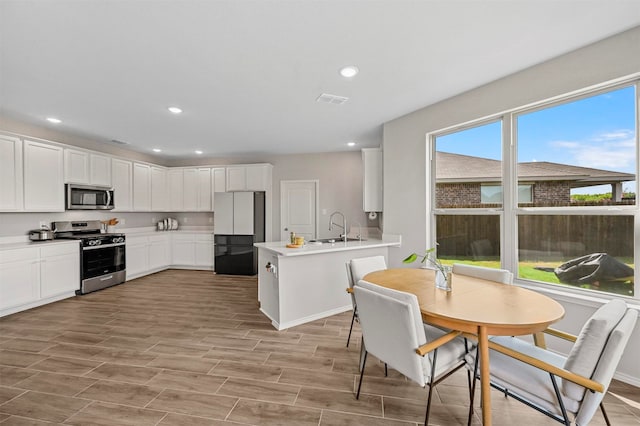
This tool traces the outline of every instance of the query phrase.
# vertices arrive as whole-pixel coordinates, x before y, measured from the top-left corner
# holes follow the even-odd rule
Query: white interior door
[[[306,240],[317,238],[317,209],[318,181],[281,181],[281,240],[289,241],[291,231],[300,236],[304,236]]]

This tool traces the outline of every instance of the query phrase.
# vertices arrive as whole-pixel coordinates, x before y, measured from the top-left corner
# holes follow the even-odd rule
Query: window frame
[[[627,77],[589,87],[494,114],[428,133],[426,139],[428,157],[426,163],[427,188],[426,211],[428,215],[427,240],[432,248],[436,245],[436,215],[498,215],[500,219],[501,266],[514,272],[514,283],[535,289],[545,289],[551,292],[577,297],[608,299],[622,297],[636,302],[640,301],[640,274],[637,270],[640,264],[640,201],[638,197],[640,178],[640,72]],[[518,202],[517,149],[517,118],[522,115],[564,104],[577,101],[631,86],[635,87],[635,149],[636,203],[632,205],[600,206],[526,207],[520,207]],[[555,284],[519,278],[517,274],[519,264],[518,253],[518,217],[528,215],[585,215],[634,216],[634,297],[611,293],[561,286]],[[503,198],[501,207],[447,208],[437,208],[435,199],[436,187],[436,138],[449,134],[488,124],[496,121],[502,121],[502,178]]]

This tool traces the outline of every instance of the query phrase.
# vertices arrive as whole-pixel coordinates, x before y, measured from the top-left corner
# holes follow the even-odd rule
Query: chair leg
[[[357,313],[356,315],[356,309],[354,308],[352,317],[351,324],[348,336],[346,347],[349,347],[350,339],[352,332],[353,327]]]
[[[551,373],[549,373],[551,378],[555,393],[558,400],[562,415],[566,426],[571,426],[561,395],[554,375]]]
[[[359,383],[356,396],[356,399],[359,399],[359,396],[362,382],[364,373],[367,355],[367,351],[365,349],[362,363],[362,367],[360,376]]]
[[[430,413],[430,408],[432,397],[434,379],[435,375],[435,370],[437,354],[437,347],[433,352],[433,357],[431,365],[431,371],[429,383],[427,384],[429,388],[428,390],[427,403],[425,418],[425,426],[428,426],[428,422]]]
[[[600,408],[604,417],[605,421],[607,426],[611,426],[611,424],[609,420],[608,416],[605,410],[603,402],[600,403]]]

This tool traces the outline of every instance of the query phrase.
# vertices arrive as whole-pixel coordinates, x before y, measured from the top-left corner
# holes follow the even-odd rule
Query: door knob
[[[288,227],[286,227],[285,226],[284,231],[288,231]]]

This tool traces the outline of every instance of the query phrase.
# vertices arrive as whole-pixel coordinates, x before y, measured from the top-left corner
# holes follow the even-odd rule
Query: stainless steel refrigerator
[[[257,275],[257,249],[252,245],[256,242],[265,242],[265,192],[229,192],[229,193],[215,193],[214,220],[215,272],[219,274],[242,275]]]

